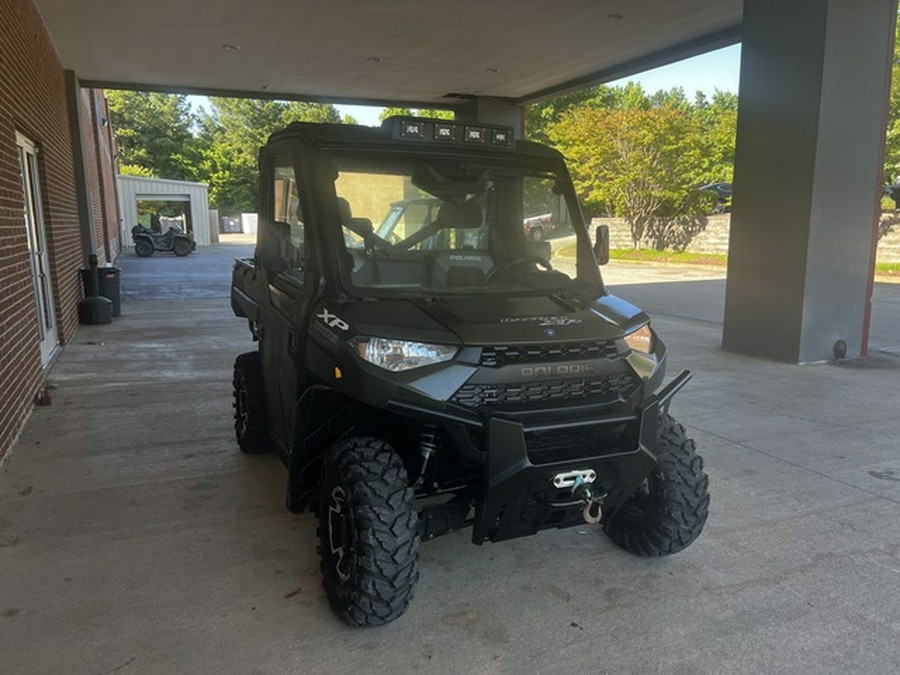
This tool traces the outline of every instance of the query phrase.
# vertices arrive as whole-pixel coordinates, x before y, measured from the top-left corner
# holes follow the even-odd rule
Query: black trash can
[[[112,317],[119,317],[121,313],[121,299],[120,280],[121,268],[115,267],[98,267],[99,289],[99,295],[108,299],[112,302]],[[86,296],[90,291],[90,269],[81,269],[81,274]]]

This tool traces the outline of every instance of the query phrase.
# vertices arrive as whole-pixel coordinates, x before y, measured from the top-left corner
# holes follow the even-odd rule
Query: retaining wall
[[[697,253],[728,253],[730,214],[708,216],[706,228],[695,236],[685,251]],[[877,262],[900,262],[900,214],[887,213],[883,218],[891,218],[897,220],[897,225],[879,241]],[[632,240],[628,223],[623,218],[594,218],[591,225],[605,224],[609,225],[611,248],[632,248]],[[644,248],[652,248],[651,242],[644,242]]]

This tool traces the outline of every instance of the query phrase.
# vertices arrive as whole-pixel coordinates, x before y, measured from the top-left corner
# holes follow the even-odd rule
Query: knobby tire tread
[[[248,454],[263,454],[272,450],[272,443],[265,408],[265,393],[260,356],[258,350],[239,355],[235,360],[233,381],[236,437],[241,450]],[[241,387],[246,389],[249,408],[247,428],[242,433],[241,421],[238,417],[238,398]]]
[[[709,505],[708,478],[704,471],[703,459],[697,453],[695,444],[682,425],[665,414],[660,420],[658,466],[650,476],[652,502],[639,519],[627,517],[627,503],[604,523],[604,530],[613,541],[627,551],[645,557],[667,556],[681,551],[695,541],[702,531],[707,519]]]
[[[394,620],[403,614],[410,604],[419,575],[418,554],[420,539],[417,528],[417,515],[412,506],[413,493],[402,460],[387,443],[374,438],[354,437],[337,443],[323,463],[320,479],[320,501],[318,526],[323,582],[331,608],[340,620],[351,626],[379,626]],[[344,583],[335,573],[329,556],[328,511],[329,497],[334,486],[340,484],[344,489],[355,531],[354,544],[357,549],[349,580]]]

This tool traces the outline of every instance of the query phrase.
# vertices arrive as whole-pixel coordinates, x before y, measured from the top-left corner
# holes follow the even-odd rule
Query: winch
[[[590,468],[584,470],[575,470],[558,474],[553,477],[552,484],[557,488],[571,488],[571,494],[580,501],[583,507],[582,512],[582,517],[587,524],[598,524],[602,518],[602,505],[607,493],[600,493],[594,489],[593,483],[596,479],[596,472]]]

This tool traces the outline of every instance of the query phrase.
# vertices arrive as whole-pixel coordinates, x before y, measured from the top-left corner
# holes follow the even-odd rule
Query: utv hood
[[[464,344],[479,345],[527,343],[552,341],[603,340],[615,339],[649,319],[638,308],[612,296],[602,296],[592,302],[576,304],[546,296],[528,297],[481,296],[472,298],[444,299],[430,302],[414,301],[419,308],[459,337]]]
[[[399,300],[351,303],[341,309],[352,327],[351,333],[402,339],[440,342],[457,341],[467,345],[494,345],[556,341],[609,340],[619,338],[647,321],[648,317],[636,307],[614,296],[602,296],[593,301],[575,304],[545,296],[519,297],[490,296],[484,295],[478,297]]]

